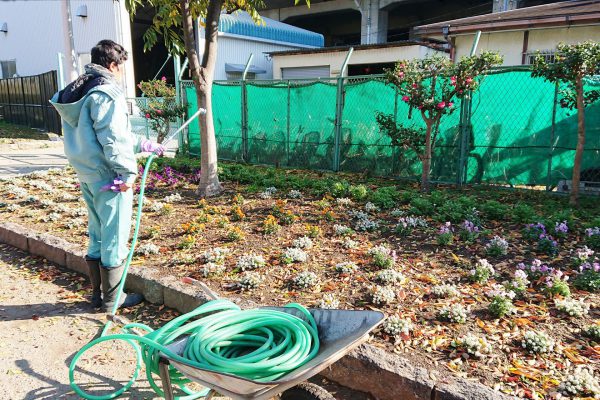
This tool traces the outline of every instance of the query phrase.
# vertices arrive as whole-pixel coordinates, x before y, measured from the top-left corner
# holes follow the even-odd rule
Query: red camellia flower
[[[449,108],[453,107],[454,103],[452,102],[448,102],[447,105],[448,109]]]
[[[405,94],[402,98],[402,99],[404,102],[408,102],[410,99],[410,97],[406,95]]]
[[[165,76],[162,76],[161,80],[164,81],[166,81],[167,80]]]
[[[145,116],[147,119],[150,118],[150,114],[148,113],[146,113]]]
[[[437,104],[437,108],[442,109],[446,107],[446,103],[443,101]]]
[[[162,114],[162,110],[156,110],[156,113],[160,115]]]

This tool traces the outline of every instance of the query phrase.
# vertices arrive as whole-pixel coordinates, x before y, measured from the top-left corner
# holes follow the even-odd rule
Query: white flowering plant
[[[319,281],[318,276],[314,272],[308,271],[303,271],[294,277],[292,282],[295,287],[302,289],[307,289],[312,288],[318,285]]]
[[[223,264],[227,256],[230,252],[230,250],[225,248],[216,247],[206,251],[201,254],[201,258],[204,263],[208,263]]]
[[[253,290],[258,288],[264,279],[258,274],[253,272],[247,272],[241,275],[238,281],[238,285],[242,290],[247,291]]]
[[[391,288],[386,286],[375,286],[371,291],[370,295],[372,303],[376,305],[385,305],[391,303],[396,299],[396,295],[395,291]]]
[[[431,292],[435,297],[440,298],[445,298],[458,297],[460,294],[456,286],[452,284],[443,284],[437,285],[432,287]]]
[[[375,281],[383,285],[390,285],[401,284],[405,282],[406,278],[401,272],[391,269],[384,269],[386,270],[378,271],[375,275]]]
[[[506,240],[498,236],[494,236],[485,246],[486,252],[489,256],[495,256],[506,255],[508,250],[509,245]]]
[[[265,266],[266,262],[263,256],[260,255],[250,254],[240,256],[236,264],[237,268],[243,271],[250,270],[254,270]]]
[[[340,236],[347,236],[352,234],[353,230],[349,227],[344,225],[338,224],[334,224],[333,228],[335,235]]]
[[[323,295],[323,296],[319,301],[318,303],[318,307],[324,309],[338,309],[340,305],[339,301],[333,293],[327,293]]]
[[[138,246],[137,247],[135,252],[139,255],[148,256],[156,254],[159,254],[160,248],[156,245],[152,243],[145,243]]]
[[[481,284],[487,282],[490,278],[494,276],[495,270],[491,264],[485,259],[479,259],[476,264],[474,268],[469,271],[469,279],[473,282]]]
[[[553,340],[544,332],[528,331],[524,333],[522,342],[521,344],[524,349],[531,353],[537,354],[541,354],[548,353],[553,351],[555,344]]]
[[[439,312],[438,317],[441,321],[443,321],[462,324],[466,323],[469,311],[469,308],[467,308],[462,305],[457,303],[448,306],[444,306]]]
[[[451,346],[457,349],[465,352],[471,356],[477,358],[483,358],[492,352],[492,346],[484,337],[480,337],[472,334],[468,334],[456,339],[451,342]]]
[[[408,318],[402,318],[397,315],[393,315],[386,318],[383,323],[382,328],[383,332],[390,336],[395,337],[402,335],[408,336],[412,332],[414,328],[412,321]]]
[[[210,276],[219,275],[225,272],[226,268],[223,264],[218,264],[213,262],[209,262],[200,267],[199,271],[202,275],[202,276],[206,278]]]
[[[342,274],[350,274],[356,271],[358,267],[357,267],[356,263],[352,262],[342,262],[335,265],[334,269],[337,273]]]
[[[293,240],[292,245],[293,247],[301,249],[309,249],[313,247],[313,241],[309,238],[310,237],[304,236]]]
[[[301,249],[293,247],[285,249],[281,257],[283,262],[287,264],[298,263],[307,261],[308,257],[308,253]]]
[[[563,299],[555,299],[554,304],[557,310],[572,317],[581,317],[588,314],[590,309],[590,304],[585,303],[583,299],[577,300],[570,298],[565,298]]]
[[[395,265],[396,259],[396,252],[392,250],[385,245],[381,244],[383,245],[378,245],[368,250],[368,255],[372,256],[372,263],[376,266],[382,268],[391,268]]]
[[[595,376],[594,371],[590,369],[579,366],[572,373],[567,375],[566,379],[559,385],[559,391],[568,396],[572,396],[592,398],[600,399],[600,376]]]

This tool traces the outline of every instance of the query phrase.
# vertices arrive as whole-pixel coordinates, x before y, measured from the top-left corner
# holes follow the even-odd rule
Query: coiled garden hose
[[[164,393],[154,380],[154,376],[159,374],[159,351],[175,360],[199,368],[228,373],[249,379],[266,382],[274,380],[296,369],[314,357],[320,348],[316,323],[309,311],[297,303],[286,306],[300,310],[307,321],[284,312],[266,309],[242,310],[232,302],[225,300],[214,300],[172,320],[156,331],[144,324],[133,323],[122,326],[122,333],[109,335],[111,320],[105,324],[100,337],[83,346],[75,355],[69,367],[70,386],[81,398],[99,400],[114,399],[130,389],[138,377],[143,363],[146,367],[146,376],[150,385],[159,396],[164,397]],[[121,388],[106,395],[91,395],[77,385],[74,376],[78,361],[86,351],[104,341],[126,341],[136,352],[136,364],[132,378]],[[140,185],[136,219],[130,250],[124,266],[123,275],[118,287],[118,296],[110,313],[114,315],[117,311],[119,302],[137,242],[142,212],[147,175],[156,155],[151,153],[146,162]],[[173,367],[169,367],[171,382],[179,387],[186,395],[175,398],[179,400],[191,400],[206,396],[209,389],[195,392],[184,386],[191,381]],[[190,335],[182,356],[173,352],[166,347],[183,335]],[[143,337],[130,332],[136,328],[148,333]],[[183,125],[180,130],[198,115],[199,111]]]

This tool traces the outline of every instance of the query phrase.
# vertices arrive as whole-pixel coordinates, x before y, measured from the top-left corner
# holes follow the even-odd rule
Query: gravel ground
[[[105,314],[96,312],[88,305],[89,285],[84,277],[57,267],[43,259],[32,256],[4,244],[0,244],[0,334],[0,386],[3,390],[2,399],[79,399],[68,384],[68,367],[73,356],[81,347],[98,335],[105,321]],[[95,395],[104,394],[119,387],[128,381],[133,371],[135,354],[127,344],[107,342],[89,352],[80,362],[81,367],[75,375],[77,381]],[[143,304],[123,314],[131,320],[154,326],[161,325],[176,315],[174,311],[153,305]],[[369,400],[368,396],[333,385],[317,377],[314,381],[324,386],[333,393],[338,400]],[[124,397],[131,399],[157,399],[143,373],[133,388]]]

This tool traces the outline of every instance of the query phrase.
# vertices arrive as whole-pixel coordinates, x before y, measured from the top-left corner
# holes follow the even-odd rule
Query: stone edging
[[[27,140],[17,141],[10,143],[0,143],[0,151],[8,151],[31,150],[35,150],[49,148],[63,148],[63,142],[61,138],[57,140]]]
[[[366,343],[321,373],[324,377],[353,389],[368,392],[379,400],[502,400],[513,398],[497,392],[479,383],[462,379],[453,379],[449,380],[438,378],[424,368],[412,366],[408,360]],[[155,270],[131,266],[125,288],[143,294],[147,301],[157,304],[163,304],[184,313],[192,310],[211,299],[210,294],[205,292],[200,285],[185,284],[170,276],[159,276]],[[84,253],[74,245],[53,235],[36,233],[18,224],[3,222],[0,226],[0,243],[5,243],[35,255],[41,256],[52,262],[87,276],[87,269],[84,259]],[[239,298],[230,298],[243,308],[254,305]]]

